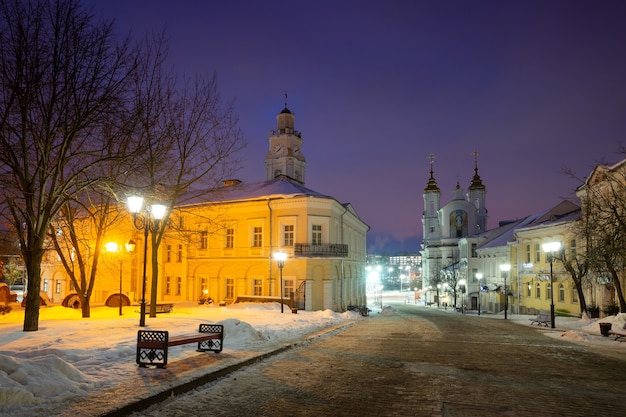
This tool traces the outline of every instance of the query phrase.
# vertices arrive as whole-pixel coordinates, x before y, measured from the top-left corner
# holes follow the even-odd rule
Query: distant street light
[[[483,274],[479,272],[475,274],[475,276],[478,282],[478,314],[480,317],[481,313],[481,290],[482,292],[481,283],[481,279],[483,278]]]
[[[508,298],[507,279],[507,275],[511,268],[511,264],[502,264],[501,266],[500,264],[500,269],[504,274],[504,288],[505,298],[504,317],[505,321],[507,319],[508,305]]]
[[[280,271],[280,287],[281,309],[281,313],[284,313],[283,300],[283,269],[286,258],[287,260],[287,256],[286,252],[278,251],[273,254],[274,259],[278,262],[278,266]]]
[[[157,229],[160,221],[165,216],[167,209],[166,205],[158,204],[154,204],[149,207],[144,207],[144,201],[143,197],[137,196],[129,196],[127,200],[128,209],[133,216],[133,223],[136,229],[144,231],[144,248],[143,267],[142,290],[142,296],[140,304],[140,326],[145,327],[146,301],[145,297],[146,293],[146,284],[147,250],[149,231],[153,231]],[[153,299],[151,303],[151,317],[153,317],[152,312],[153,308],[156,316],[156,283],[153,278],[152,287]]]
[[[551,313],[551,328],[555,328],[555,313],[553,291],[554,293],[553,280],[553,261],[555,254],[560,251],[561,247],[561,243],[556,241],[554,242],[547,242],[542,245],[543,250],[547,253],[548,260],[550,264],[550,281]]]

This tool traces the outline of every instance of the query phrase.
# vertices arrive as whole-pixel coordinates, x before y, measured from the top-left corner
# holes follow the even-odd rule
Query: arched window
[[[547,285],[547,290],[546,299],[551,299],[552,297],[552,285],[553,284],[549,283]]]
[[[563,284],[560,284],[559,286],[559,290],[558,299],[560,302],[564,302],[565,300],[565,288]]]
[[[535,298],[540,299],[541,295],[541,287],[540,283],[537,283],[535,287]]]

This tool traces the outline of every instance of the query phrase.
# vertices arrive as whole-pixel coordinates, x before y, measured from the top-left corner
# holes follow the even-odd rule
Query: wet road
[[[189,394],[171,399],[140,414],[146,416],[208,415],[215,416],[468,416],[618,416],[626,414],[626,358],[601,355],[593,348],[549,337],[542,333],[551,331],[500,320],[482,318],[415,306],[398,304],[396,314],[371,316],[346,329],[309,342],[230,375]]]

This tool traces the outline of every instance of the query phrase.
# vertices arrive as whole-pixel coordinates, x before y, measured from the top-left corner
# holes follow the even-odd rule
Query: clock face
[[[279,144],[278,144],[274,146],[273,151],[274,153],[278,153],[282,151],[283,147],[283,145]]]
[[[295,146],[293,149],[294,154],[297,154],[295,155],[299,154],[300,150],[298,146]]]

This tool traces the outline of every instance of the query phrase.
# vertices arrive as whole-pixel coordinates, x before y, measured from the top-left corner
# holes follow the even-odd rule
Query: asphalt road
[[[223,378],[196,391],[167,401],[142,412],[141,416],[178,416],[199,415],[222,416],[461,416],[465,417],[480,416],[626,416],[626,358],[599,354],[597,349],[546,336],[552,330],[520,325],[509,321],[483,318],[410,305],[396,304],[396,314],[371,316],[350,327],[304,344]]]

